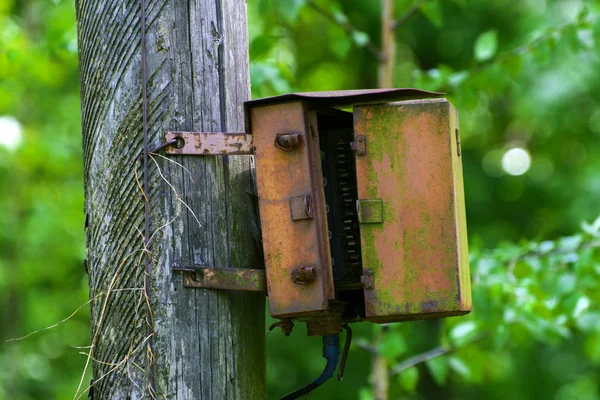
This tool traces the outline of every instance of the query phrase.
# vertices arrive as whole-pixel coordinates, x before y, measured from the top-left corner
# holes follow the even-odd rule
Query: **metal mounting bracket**
[[[191,132],[176,131],[172,132],[166,132],[165,137],[167,142],[174,140],[178,141],[173,145],[166,147],[165,153],[169,154],[186,155],[249,155],[253,154],[253,142],[251,134],[243,133],[196,132]]]
[[[261,269],[222,268],[198,266],[186,266],[182,267],[174,267],[173,271],[183,272],[184,283],[184,287],[188,288],[248,291],[266,292],[266,280],[265,271]]]
[[[194,132],[175,131],[165,132],[165,138],[168,145],[164,147],[165,153],[177,155],[252,155],[254,150],[253,146],[252,135],[244,133]],[[173,271],[183,272],[184,287],[189,288],[249,291],[266,292],[266,278],[265,271],[260,269],[221,268],[192,265],[193,266],[174,267]]]

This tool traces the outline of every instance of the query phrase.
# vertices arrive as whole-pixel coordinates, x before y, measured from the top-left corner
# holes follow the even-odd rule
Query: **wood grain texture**
[[[155,324],[154,346],[156,384],[159,398],[178,399],[266,399],[265,360],[264,296],[260,294],[184,289],[181,275],[171,272],[172,265],[201,264],[211,266],[258,267],[262,265],[258,243],[258,226],[250,157],[177,157],[169,158],[182,164],[187,170],[162,158],[150,160],[148,193],[151,209],[151,256],[152,308]],[[94,399],[148,398],[148,379],[145,371],[146,359],[144,318],[147,310],[140,291],[144,280],[143,247],[144,200],[136,179],[141,182],[143,172],[137,158],[143,153],[140,1],[106,0],[78,0],[76,6],[78,19],[86,202],[85,206],[90,292],[92,298],[111,289],[109,296],[101,295],[91,303],[92,335],[99,332],[94,347]],[[156,0],[147,2],[148,131],[150,148],[162,142],[165,130],[243,132],[243,101],[249,98],[246,5],[244,0]],[[162,179],[161,173],[177,193]]]

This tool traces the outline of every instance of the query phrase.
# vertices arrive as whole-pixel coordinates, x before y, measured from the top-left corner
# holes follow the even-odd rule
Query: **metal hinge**
[[[374,280],[373,275],[374,277],[374,271],[371,269],[365,269],[364,271],[364,275],[361,276],[361,282],[366,290],[373,290],[374,288]]]
[[[356,137],[356,141],[350,143],[351,149],[355,151],[358,156],[362,156],[366,154],[367,153],[366,146],[366,137],[363,135],[357,135]]]

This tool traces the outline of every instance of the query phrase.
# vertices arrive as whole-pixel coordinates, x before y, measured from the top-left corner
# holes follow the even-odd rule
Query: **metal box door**
[[[298,317],[318,314],[328,310],[328,301],[335,296],[332,276],[327,224],[316,115],[315,111],[309,111],[305,103],[298,101],[286,103],[254,106],[250,110],[250,121],[255,149],[255,164],[266,273],[269,297],[270,312],[273,317]],[[277,146],[277,136],[284,134],[299,135],[299,143],[294,149],[285,149]],[[314,275],[310,281],[301,282],[297,278],[307,267]]]
[[[471,297],[463,183],[457,110],[445,99],[428,99],[376,105],[358,106],[354,108],[354,126],[358,196],[357,208],[359,216],[362,252],[365,306],[367,321],[382,322],[443,317],[468,313],[471,308]]]

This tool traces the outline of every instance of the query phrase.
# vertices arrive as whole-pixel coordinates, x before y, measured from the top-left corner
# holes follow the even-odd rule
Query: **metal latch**
[[[291,215],[293,221],[313,218],[312,197],[308,194],[303,196],[293,197],[289,199]]]

